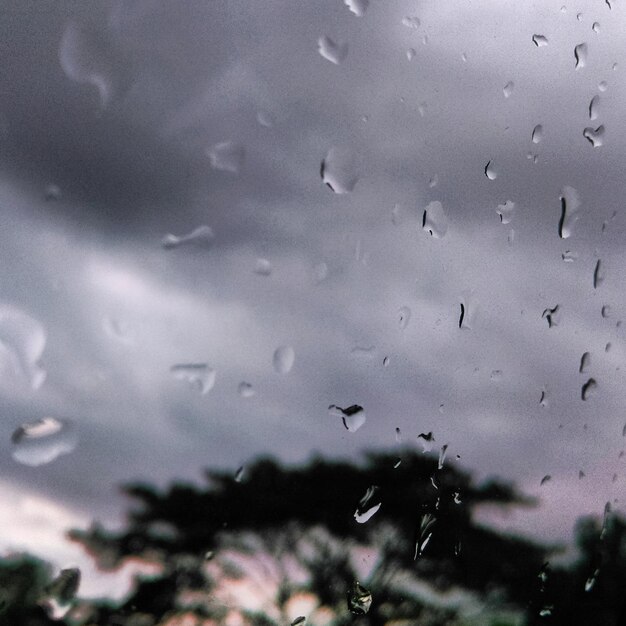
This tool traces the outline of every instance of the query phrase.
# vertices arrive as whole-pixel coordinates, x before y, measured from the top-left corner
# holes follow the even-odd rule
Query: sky
[[[28,549],[63,565],[89,559],[62,539],[63,531],[95,519],[115,526],[127,505],[118,486],[133,479],[164,485],[174,480],[199,480],[204,467],[238,468],[263,453],[297,464],[317,454],[358,460],[367,449],[420,448],[418,433],[433,431],[435,452],[447,443],[447,461],[484,477],[497,475],[540,499],[540,507],[503,516],[484,510],[484,522],[543,540],[570,539],[577,516],[602,513],[606,502],[623,511],[624,360],[624,175],[626,124],[623,120],[626,8],[620,0],[524,2],[371,0],[361,12],[340,1],[125,1],[5,0],[0,9],[0,263],[0,514],[3,550]],[[49,463],[31,466],[15,460],[14,431],[47,416],[71,426],[75,444]],[[367,421],[350,433],[328,406],[363,406]],[[180,364],[206,364],[205,393],[170,370]],[[563,195],[569,211],[578,203],[568,239],[558,236]],[[293,348],[293,367],[274,367],[273,354],[285,345]],[[200,237],[164,247],[164,236],[184,237],[203,226]],[[592,377],[598,386],[582,401],[581,387]],[[581,355],[591,354],[587,371],[579,373]],[[543,313],[558,306],[551,328]],[[545,36],[548,45],[535,45],[533,35]],[[498,206],[514,203],[500,218]]]

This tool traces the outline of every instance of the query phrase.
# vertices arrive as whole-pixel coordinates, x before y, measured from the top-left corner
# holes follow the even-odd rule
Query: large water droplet
[[[248,382],[242,381],[238,386],[238,392],[240,397],[248,399],[253,397],[256,393],[252,384]]]
[[[365,523],[380,509],[381,505],[379,492],[380,490],[378,486],[374,485],[368,487],[366,492],[359,502],[358,506],[354,514],[354,517],[357,522],[361,524]]]
[[[548,46],[548,41],[547,37],[537,34],[533,34],[532,39],[533,43],[538,47]]]
[[[587,43],[582,43],[575,46],[574,50],[575,62],[575,69],[584,68],[586,64],[587,54]]]
[[[361,428],[366,421],[366,415],[363,407],[356,405],[352,405],[349,407],[344,409],[336,405],[329,405],[329,411],[331,415],[341,417],[344,427],[350,432],[355,432]]]
[[[210,146],[207,150],[207,154],[209,158],[211,167],[214,169],[238,174],[243,164],[245,157],[245,149],[241,144],[231,141],[225,141]]]
[[[591,356],[589,352],[585,352],[581,357],[579,368],[579,373],[584,373],[588,371],[590,366],[591,360]]]
[[[442,238],[447,233],[448,227],[448,218],[440,201],[434,201],[429,203],[423,211],[422,224],[422,228],[432,236],[435,238]]]
[[[398,310],[397,315],[398,325],[400,329],[404,329],[407,327],[411,317],[411,311],[409,307],[403,306]]]
[[[599,147],[603,145],[603,140],[605,133],[605,129],[604,125],[601,125],[595,129],[591,127],[586,127],[583,131],[583,135],[591,144],[595,148]]]
[[[348,44],[346,43],[336,42],[327,36],[322,36],[318,41],[318,50],[320,55],[327,60],[335,64],[340,64],[346,57],[348,53]]]
[[[203,395],[207,394],[215,385],[216,377],[216,370],[210,367],[205,363],[189,363],[187,364],[176,364],[171,367],[170,371],[175,379],[185,381],[193,388],[198,390]]]
[[[31,388],[36,390],[42,385],[46,377],[46,371],[40,366],[40,361],[46,342],[46,334],[42,325],[36,320],[20,310],[8,305],[0,305],[0,376],[13,375],[19,380],[27,381]]]
[[[598,84],[598,90],[602,92],[604,92],[607,90],[608,86],[608,85],[607,81],[600,81]],[[613,69],[616,69],[616,65],[615,63]]]
[[[540,123],[534,127],[534,128],[532,132],[532,142],[536,144],[540,143],[540,142],[543,138],[543,127]]]
[[[351,12],[360,17],[364,15],[367,10],[369,6],[369,0],[344,0],[345,5],[348,7]]]
[[[494,180],[496,179],[498,174],[492,161],[488,161],[484,169],[484,172],[486,176],[489,180]]]
[[[321,165],[320,174],[323,182],[334,192],[339,194],[348,193],[353,191],[358,180],[358,176],[356,168],[356,160],[354,154],[350,151],[342,148],[332,147],[322,161]]]
[[[572,234],[574,225],[578,218],[578,211],[580,204],[579,193],[572,187],[566,186],[562,188],[560,196],[561,212],[558,228],[559,236],[563,239],[569,238]]]
[[[77,444],[78,438],[72,423],[67,420],[60,420],[53,417],[45,417],[39,420],[24,424],[13,432],[12,439],[14,446],[12,456],[16,461],[29,466],[38,466],[49,463],[62,455],[72,452]]]
[[[515,207],[515,202],[508,200],[503,204],[497,206],[496,212],[499,216],[502,224],[506,224],[510,223],[513,218]]]
[[[589,116],[590,120],[595,120],[598,118],[599,114],[600,97],[596,94],[591,100],[589,106]]]
[[[360,585],[356,580],[348,592],[347,599],[348,609],[355,615],[366,615],[370,609],[372,602],[372,596],[369,590]]]
[[[162,246],[166,249],[173,249],[186,244],[202,247],[208,247],[213,243],[215,236],[210,226],[202,225],[185,235],[178,236],[171,234],[165,235],[162,240]]]
[[[598,33],[600,30],[600,24],[599,22],[595,22],[592,24],[592,28],[593,32]]]
[[[291,346],[285,345],[287,346],[281,346],[276,349],[273,355],[273,366],[275,371],[280,374],[286,374],[290,372],[295,362],[295,351]]]
[[[503,93],[505,98],[509,98],[512,94],[514,90],[514,83],[513,81],[509,81],[504,85],[503,89]]]
[[[581,397],[583,401],[588,400],[595,392],[598,386],[597,381],[593,378],[589,378],[587,382],[584,383],[581,389]]]

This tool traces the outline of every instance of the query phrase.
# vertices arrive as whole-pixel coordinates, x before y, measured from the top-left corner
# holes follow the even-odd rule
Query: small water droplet
[[[439,455],[438,464],[438,469],[440,470],[443,468],[447,451],[448,448],[448,444],[444,444],[441,448]]]
[[[328,265],[324,261],[315,265],[313,269],[315,282],[319,283],[323,281],[328,277],[329,271]]]
[[[423,212],[422,223],[422,229],[430,234],[434,238],[438,239],[444,237],[448,229],[448,218],[440,201],[431,201],[426,207]]]
[[[584,373],[588,372],[591,364],[591,356],[589,352],[585,352],[581,357],[579,368],[579,373]]]
[[[356,169],[356,161],[354,155],[351,151],[342,148],[332,147],[322,161],[320,170],[320,174],[323,182],[334,192],[339,194],[348,193],[353,191],[358,180],[358,175]]]
[[[238,392],[241,397],[247,399],[253,397],[256,393],[252,384],[248,382],[242,381],[238,386]]]
[[[411,316],[411,312],[410,307],[404,306],[398,309],[397,315],[398,325],[400,329],[404,329],[408,326]]]
[[[607,353],[611,350],[612,346],[611,342],[608,342],[605,346],[605,353]]]
[[[497,382],[501,381],[503,377],[503,373],[502,370],[492,370],[491,374],[490,375],[490,380],[496,382]]]
[[[601,125],[595,129],[591,127],[586,127],[583,131],[583,135],[591,144],[594,148],[601,147],[603,143],[605,133],[605,129],[604,125]]]
[[[460,491],[456,490],[453,495],[453,499],[454,503],[458,505],[462,503],[462,501],[460,495]]]
[[[538,47],[548,46],[548,41],[547,37],[537,34],[533,34],[532,39],[533,43]]]
[[[578,211],[580,204],[579,193],[572,187],[566,186],[562,188],[560,196],[561,214],[558,226],[559,237],[563,239],[569,238],[572,234],[574,225],[578,218]]]
[[[589,116],[590,120],[595,120],[598,118],[599,114],[600,97],[596,94],[591,100],[589,106]]]
[[[375,485],[369,486],[366,492],[359,502],[358,506],[354,514],[354,517],[357,522],[361,524],[365,523],[380,509],[381,505],[379,491],[379,487]]]
[[[546,319],[549,329],[559,324],[561,315],[560,311],[560,307],[557,303],[553,308],[547,308],[543,311],[542,316],[543,319]]]
[[[540,123],[534,127],[531,137],[532,138],[532,142],[536,144],[540,143],[543,138],[543,127]]]
[[[580,480],[586,477],[585,473],[581,470],[579,470],[579,475],[578,473],[579,480]]]
[[[287,346],[281,346],[276,349],[273,355],[273,366],[275,371],[280,374],[286,374],[290,372],[293,367],[295,360],[295,351],[291,346],[285,345]]]
[[[171,367],[170,371],[175,379],[185,381],[193,388],[196,389],[203,395],[207,394],[214,387],[216,379],[216,370],[210,367],[205,363],[188,363],[186,364],[176,364]]]
[[[212,145],[207,149],[206,153],[209,158],[211,167],[216,170],[238,174],[243,165],[245,158],[245,150],[242,145],[232,141],[225,141]]]
[[[437,174],[434,174],[429,180],[429,184],[428,182],[429,188],[433,188],[437,186],[438,182],[438,178]]]
[[[49,184],[46,188],[44,193],[44,197],[46,201],[56,201],[60,200],[62,195],[61,190],[59,186],[55,184]]]
[[[504,85],[503,89],[503,93],[505,98],[509,98],[512,94],[515,86],[513,81],[509,81]]]
[[[413,48],[409,48],[406,52],[406,56],[408,60],[408,61],[412,61],[415,58],[416,54],[416,50]]]
[[[548,392],[546,388],[543,388],[541,392],[539,402],[540,406],[544,407],[544,408],[548,406],[549,405]]]
[[[366,615],[370,609],[372,602],[372,596],[370,591],[361,585],[356,580],[348,592],[347,599],[348,608],[351,613],[355,615]]]
[[[291,622],[291,626],[302,626],[304,625],[306,621],[306,617],[304,616],[298,616]]]
[[[44,418],[23,424],[12,433],[12,441],[14,445],[12,455],[15,460],[22,464],[35,467],[49,463],[62,455],[70,453],[74,450],[78,442],[78,438],[73,425],[69,420],[62,420],[51,417]]]
[[[601,260],[598,259],[595,266],[593,276],[593,285],[594,289],[600,286],[604,280],[604,276],[602,272]]]
[[[161,242],[163,248],[168,249],[174,249],[184,245],[192,245],[200,247],[210,247],[213,242],[215,237],[212,230],[209,226],[203,225],[185,235],[179,236],[168,234],[164,236]]]
[[[601,315],[603,318],[607,318],[610,317],[610,305],[603,305],[601,309]]]
[[[580,12],[576,14],[577,21],[582,21],[583,17],[583,13],[581,12]]]
[[[424,117],[426,113],[427,107],[427,103],[425,102],[420,102],[418,105],[418,111],[421,117]]]
[[[494,165],[492,161],[490,161],[492,160],[488,161],[484,168],[484,172],[486,177],[490,180],[494,180],[496,179],[498,175]]]
[[[272,271],[272,266],[271,262],[267,259],[263,258],[258,258],[255,263],[254,272],[255,274],[266,277],[271,275]]]
[[[600,30],[600,26],[599,22],[594,22],[592,25],[592,30],[596,33],[598,33]]]
[[[497,206],[496,213],[499,215],[501,224],[508,224],[512,221],[514,213],[515,208],[515,204],[512,200],[508,200],[503,204]]]
[[[461,60],[465,63],[467,62],[468,58],[466,53],[462,53],[461,56]]]
[[[352,13],[359,17],[363,16],[367,10],[369,6],[369,0],[344,0],[345,5],[347,6]],[[304,621],[304,618],[301,619]]]
[[[547,482],[551,480],[551,475],[546,475],[541,479],[540,486],[541,486],[545,485]]]
[[[587,54],[587,43],[581,43],[576,45],[574,49],[575,63],[575,69],[584,68],[586,64]]]
[[[344,427],[350,432],[356,432],[366,423],[366,415],[362,406],[356,405],[352,405],[349,407],[344,409],[336,405],[329,405],[329,411],[331,415],[341,417]]]
[[[405,16],[402,20],[402,24],[407,27],[413,29],[417,29],[419,28],[421,24],[420,19],[416,16]]]
[[[507,241],[510,246],[514,244],[516,236],[515,230],[511,228],[507,236]]]
[[[390,358],[389,356],[385,356],[383,359],[382,363],[384,367],[388,367],[390,363]]]
[[[598,90],[602,92],[604,92],[607,90],[608,86],[608,85],[607,81],[601,81],[598,85]],[[615,63],[614,66],[614,70],[616,66],[616,64]]]
[[[471,291],[464,293],[459,308],[460,308],[458,325],[460,329],[464,329],[471,330],[476,314],[478,308],[477,303],[474,299]]]
[[[347,57],[348,51],[348,43],[336,42],[327,36],[322,36],[318,41],[318,50],[320,55],[325,59],[335,64],[339,64]]]
[[[542,617],[547,617],[552,615],[552,611],[554,610],[554,606],[552,605],[545,605],[539,612],[539,616]]]
[[[598,386],[596,380],[593,378],[589,378],[588,381],[583,384],[581,391],[581,397],[583,401],[588,400],[596,391]]]

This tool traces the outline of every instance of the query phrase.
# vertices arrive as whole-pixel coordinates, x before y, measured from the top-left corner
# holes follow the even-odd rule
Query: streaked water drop
[[[441,447],[438,460],[438,468],[439,470],[443,469],[444,464],[448,447],[448,444],[445,444]]]
[[[388,367],[388,366],[390,363],[390,358],[389,356],[385,356],[382,363],[384,367]]]
[[[289,344],[284,346],[281,346],[276,349],[273,355],[273,366],[275,371],[280,374],[286,374],[290,372],[293,367],[295,360],[295,350]]]
[[[597,389],[598,385],[594,378],[589,378],[583,385],[581,389],[581,397],[583,401],[588,400],[594,394]]]
[[[348,52],[348,44],[334,41],[325,35],[318,39],[318,52],[323,58],[337,65],[341,63],[347,56]]]
[[[245,470],[245,466],[240,466],[235,473],[234,480],[235,482],[240,483],[241,483],[244,477]]]
[[[599,91],[604,92],[607,90],[608,86],[608,85],[607,81],[600,81],[602,82],[598,83],[598,89]]]
[[[370,0],[344,0],[344,3],[349,9],[352,13],[359,17],[362,17],[368,9]]]
[[[592,121],[597,119],[599,115],[600,96],[596,95],[591,99],[589,106],[589,117]]]
[[[600,30],[600,26],[599,22],[595,22],[592,24],[592,28],[593,32],[598,33]]]
[[[256,393],[254,388],[252,384],[248,382],[242,381],[238,386],[238,393],[240,397],[248,399],[253,397]]]
[[[402,443],[402,438],[401,431],[399,427],[396,427],[395,430],[395,438],[397,443]]]
[[[572,234],[574,225],[578,219],[578,211],[580,207],[580,201],[578,192],[572,186],[564,186],[561,191],[560,196],[561,214],[558,226],[559,236],[563,239],[569,238]]]
[[[414,57],[415,59],[416,54],[416,50],[413,48],[409,48],[406,52],[406,56],[408,61],[412,61]]]
[[[185,245],[191,245],[201,247],[210,247],[214,240],[215,236],[210,226],[202,225],[185,235],[177,236],[172,234],[168,234],[164,236],[161,242],[164,249],[173,249]]]
[[[366,523],[380,509],[381,505],[379,492],[380,488],[375,485],[371,485],[366,491],[366,492],[360,500],[354,515],[356,521],[361,524]]]
[[[434,238],[438,239],[444,237],[448,229],[448,218],[440,201],[431,201],[426,207],[423,212],[422,221],[422,229],[430,234]]]
[[[424,513],[421,517],[416,533],[416,538],[414,554],[414,560],[415,560],[422,555],[432,536],[432,529],[436,522],[436,518],[430,513]]]
[[[602,267],[600,258],[598,259],[595,266],[593,274],[593,285],[594,289],[598,288],[604,280],[604,276],[602,272]]]
[[[540,398],[539,402],[540,406],[545,407],[549,406],[549,395],[547,390],[544,386],[540,394]]]
[[[478,303],[475,299],[472,291],[468,290],[463,293],[459,308],[458,328],[462,330],[464,329],[471,330],[474,324],[478,308]]]
[[[586,580],[584,588],[585,592],[590,592],[593,588],[595,585],[598,576],[600,572],[597,568],[590,577]]]
[[[492,161],[490,161],[492,160],[488,161],[484,168],[484,172],[486,177],[490,180],[494,180],[496,179],[498,175],[494,165]]]
[[[350,612],[355,615],[366,615],[370,609],[372,602],[372,595],[370,591],[364,587],[356,580],[348,592],[347,597],[347,604]]]
[[[497,206],[496,213],[499,215],[501,224],[508,224],[512,221],[514,214],[515,208],[515,204],[512,200],[508,200],[503,204]]]
[[[543,127],[540,123],[534,127],[531,137],[532,138],[532,142],[536,144],[540,143],[543,138]]]
[[[267,259],[263,258],[258,258],[255,263],[254,269],[254,273],[261,276],[270,276],[272,272],[272,266],[271,262]]]
[[[585,352],[581,357],[579,368],[579,373],[585,373],[589,370],[591,362],[591,355],[589,352]]]
[[[416,16],[405,16],[402,20],[402,24],[407,27],[413,29],[417,29],[420,27],[421,23],[420,19]]]
[[[404,329],[408,326],[411,316],[411,310],[408,306],[404,306],[398,309],[397,315],[398,325],[400,329]]]
[[[540,486],[542,486],[546,484],[547,482],[551,480],[551,475],[546,475],[541,479],[540,484]]]
[[[242,144],[231,141],[224,141],[213,145],[208,148],[206,152],[210,162],[211,167],[216,170],[229,172],[234,174],[238,174],[242,167],[245,159],[245,150]]]
[[[352,405],[344,409],[336,405],[329,405],[329,413],[333,416],[341,417],[344,427],[350,432],[356,432],[366,423],[366,415],[362,406],[356,405]]]
[[[561,313],[560,307],[557,303],[553,308],[546,308],[542,314],[542,318],[546,320],[549,328],[556,326],[560,323]]]
[[[582,43],[575,46],[574,50],[575,62],[575,69],[584,68],[586,64],[587,54],[587,43]]]
[[[358,180],[355,155],[350,151],[342,148],[332,147],[321,162],[320,175],[323,182],[334,192],[340,194],[348,193],[353,191]]]
[[[612,343],[611,342],[607,342],[605,346],[605,353],[611,352],[610,351],[612,347]]]
[[[533,34],[532,39],[533,43],[538,47],[548,46],[548,41],[547,37],[544,36],[539,34]]]
[[[78,442],[77,434],[73,425],[69,420],[62,420],[51,417],[45,417],[38,420],[24,424],[15,430],[12,435],[13,448],[12,455],[17,462],[30,466],[40,466],[51,462],[62,455],[70,453],[74,450]]]
[[[203,395],[207,394],[214,387],[216,379],[216,370],[210,367],[205,363],[185,363],[174,365],[169,369],[175,379],[187,382],[189,386],[198,391]]]
[[[504,85],[503,89],[503,93],[505,98],[509,98],[512,94],[515,86],[513,81],[509,81]]]
[[[586,127],[583,131],[583,135],[591,144],[594,148],[601,147],[603,144],[605,132],[605,128],[604,125],[601,125],[595,129],[591,127]]]

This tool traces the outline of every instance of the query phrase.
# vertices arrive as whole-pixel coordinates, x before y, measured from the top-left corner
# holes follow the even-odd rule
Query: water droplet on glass
[[[575,69],[584,68],[586,64],[587,54],[587,47],[586,43],[582,43],[575,46],[574,50],[575,62]]]
[[[542,316],[543,319],[546,319],[549,328],[551,328],[558,325],[560,321],[560,308],[558,304],[551,308],[547,308],[543,311]]]
[[[6,373],[14,375],[17,379],[26,381],[33,390],[38,389],[43,383],[46,377],[46,372],[39,363],[46,343],[46,334],[42,325],[36,320],[20,310],[8,305],[0,305],[0,375],[3,379]]]
[[[421,117],[424,117],[427,109],[427,103],[425,102],[420,102],[418,105],[418,111]]]
[[[575,261],[578,257],[578,254],[569,250],[565,250],[561,255],[563,261],[567,263],[571,263]]]
[[[257,120],[260,125],[266,128],[272,128],[275,124],[275,118],[271,113],[267,111],[262,110],[257,112]]]
[[[533,34],[532,39],[533,43],[538,47],[548,46],[548,40],[545,36],[537,34]]]
[[[405,329],[408,325],[411,315],[411,311],[409,307],[403,306],[398,310],[397,315],[398,325],[400,329]]]
[[[369,6],[369,0],[344,0],[345,5],[347,6],[352,13],[359,17],[363,16],[367,10]]]
[[[349,407],[344,409],[336,405],[329,405],[329,411],[331,415],[341,417],[344,427],[350,432],[355,432],[361,428],[366,421],[366,415],[363,407],[356,405],[352,405]]]
[[[273,366],[275,371],[280,374],[286,374],[290,372],[293,367],[295,360],[295,350],[290,346],[280,346],[275,351],[273,355]]]
[[[551,475],[546,475],[541,479],[540,486],[542,486],[551,480]]]
[[[70,609],[74,600],[80,584],[81,575],[79,568],[70,568],[61,570],[58,576],[50,583],[44,589],[45,598],[43,603],[51,617],[56,620],[62,619]]]
[[[598,85],[598,87],[599,91],[604,92],[607,90],[608,86],[608,85],[607,81],[601,81]],[[614,66],[614,70],[616,66],[616,64],[615,63]]]
[[[419,28],[421,24],[420,19],[416,16],[405,16],[402,20],[402,24],[407,27],[410,28],[415,29]]]
[[[509,224],[513,218],[515,207],[515,202],[508,200],[503,204],[497,206],[496,213],[499,215],[501,224]]]
[[[543,138],[543,126],[540,124],[534,127],[531,138],[533,143],[538,144]]]
[[[601,261],[602,260],[598,259],[595,266],[593,276],[593,285],[594,289],[600,286],[604,280],[604,276],[601,270]]]
[[[323,262],[322,263],[316,264],[313,269],[314,273],[315,282],[319,283],[323,281],[328,277],[329,271],[328,265]]]
[[[582,21],[583,17],[583,13],[581,12],[580,12],[576,14],[577,21]]]
[[[396,441],[397,443],[401,443],[402,441],[401,431],[399,427],[396,427],[395,430],[395,435]]]
[[[379,486],[373,485],[368,488],[366,492],[359,502],[358,506],[354,514],[354,517],[357,522],[361,524],[365,523],[380,509],[381,505],[379,493]]]
[[[592,30],[596,33],[598,33],[600,30],[600,26],[599,22],[594,22],[592,25]]]
[[[245,468],[244,466],[240,466],[235,473],[234,480],[235,482],[240,483],[242,482],[244,476]]]
[[[540,406],[544,407],[544,408],[548,406],[549,405],[548,392],[546,388],[543,388],[541,392],[539,402]]]
[[[436,519],[431,513],[426,513],[421,516],[419,525],[417,529],[414,556],[414,561],[421,555],[429,542],[432,535],[432,526],[436,523]]]
[[[351,151],[335,147],[331,147],[321,164],[320,174],[323,182],[334,192],[339,194],[348,193],[353,191],[358,180],[355,157]]]
[[[503,377],[503,373],[502,370],[492,370],[491,374],[490,375],[490,380],[496,382],[497,382],[501,381]]]
[[[250,398],[254,396],[256,392],[255,393],[254,387],[250,383],[243,381],[238,386],[238,392],[241,398]]]
[[[454,503],[458,505],[462,503],[462,501],[460,495],[460,491],[455,491],[453,495],[453,499]]]
[[[515,86],[513,81],[509,81],[504,85],[503,89],[503,93],[505,98],[509,98],[512,94]]]
[[[612,344],[613,343],[609,342],[605,345],[605,352],[608,353],[611,349],[612,348]]]
[[[428,182],[429,188],[433,188],[437,186],[438,182],[438,178],[437,174],[434,174],[429,180],[429,184]]]
[[[59,186],[55,184],[49,184],[46,188],[44,193],[44,197],[46,201],[56,201],[60,200],[61,196],[61,190]]]
[[[382,363],[384,367],[386,367],[388,366],[390,362],[390,358],[389,356],[385,356]]]
[[[438,469],[440,470],[443,468],[447,451],[448,448],[448,444],[445,444],[441,447],[438,460]]]
[[[203,395],[207,394],[215,385],[216,377],[216,370],[211,368],[205,363],[188,363],[186,364],[176,364],[171,367],[170,371],[175,379],[185,381],[193,388],[197,390]]]
[[[589,106],[589,116],[590,120],[595,120],[598,118],[599,114],[600,97],[596,94],[591,100]]]
[[[416,54],[416,50],[413,48],[409,48],[406,53],[406,58],[407,56],[408,61],[412,61],[414,57],[415,59]]]
[[[254,273],[261,276],[270,276],[272,272],[272,265],[270,261],[264,258],[260,258],[255,261]]]
[[[291,622],[291,626],[302,626],[304,625],[306,621],[306,617],[304,616],[298,616]]]
[[[32,466],[38,466],[49,463],[62,455],[72,452],[79,441],[73,425],[69,420],[60,420],[53,417],[45,417],[38,420],[24,424],[15,430],[12,435],[12,441],[14,445],[12,455],[15,460],[25,465]]]
[[[591,362],[591,356],[589,352],[585,352],[581,357],[579,368],[579,373],[583,373],[588,372]]]
[[[554,606],[552,605],[545,605],[539,612],[539,616],[542,617],[547,617],[552,615],[552,611],[554,610]]]
[[[591,127],[586,127],[583,131],[583,135],[591,144],[595,148],[603,146],[603,140],[605,132],[605,128],[604,125],[601,125],[595,129]]]
[[[586,477],[585,473],[581,470],[579,470],[579,474],[578,475],[580,481],[582,479]]]
[[[492,161],[490,159],[486,165],[484,169],[484,172],[486,176],[489,180],[494,180],[496,179],[498,174]]]
[[[581,391],[581,397],[583,401],[588,400],[595,392],[598,386],[596,380],[593,378],[589,378],[588,381],[583,384]]]
[[[208,148],[206,152],[209,158],[211,167],[214,169],[238,174],[243,164],[245,157],[245,150],[242,145],[231,141],[225,141],[213,145]]]
[[[448,218],[440,201],[434,201],[429,203],[423,211],[422,224],[422,228],[432,236],[437,239],[444,237],[448,229]]]
[[[611,0],[605,0],[605,4],[608,6],[609,10],[612,10],[612,4]]]
[[[604,318],[608,318],[610,315],[610,305],[603,305],[601,309],[601,316]]]
[[[596,582],[597,578],[599,574],[599,570],[597,568],[590,577],[586,580],[584,588],[585,592],[590,592],[593,588]]]
[[[580,206],[580,201],[578,193],[573,187],[566,186],[562,188],[560,196],[561,214],[558,226],[559,236],[563,239],[569,238],[572,234],[574,225],[578,218],[578,210]]]
[[[359,584],[356,580],[347,594],[347,602],[349,611],[355,615],[366,615],[370,609],[372,602],[372,597],[371,592]]]
[[[471,292],[467,292],[463,296],[460,306],[458,325],[460,329],[467,329],[471,331],[477,308],[477,304],[473,297]]]
[[[327,60],[338,65],[345,59],[348,53],[348,44],[346,43],[336,42],[327,36],[322,36],[318,41],[318,50],[320,55]]]
[[[462,53],[461,56],[462,61],[465,63],[467,62],[468,58],[466,53]]]
[[[184,235],[178,236],[171,234],[165,235],[162,240],[162,246],[166,249],[173,249],[186,244],[202,247],[209,247],[213,242],[215,237],[212,230],[209,226],[203,225]]]

